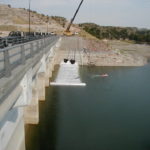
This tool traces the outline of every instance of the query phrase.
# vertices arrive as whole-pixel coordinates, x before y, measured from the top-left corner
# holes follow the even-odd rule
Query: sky
[[[83,4],[75,20],[75,23],[91,22],[106,26],[118,26],[146,28],[150,29],[150,16],[149,18],[150,10],[150,0],[84,0]],[[71,19],[81,0],[31,0],[31,9],[43,14],[48,15],[54,15],[61,16],[65,17],[70,20]],[[0,3],[7,4],[11,4],[12,7],[23,8],[28,8],[29,0],[0,0]]]

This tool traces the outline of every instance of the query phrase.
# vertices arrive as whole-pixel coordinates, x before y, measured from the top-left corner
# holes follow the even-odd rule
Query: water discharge
[[[86,86],[86,84],[81,82],[79,72],[79,67],[78,63],[72,64],[71,64],[69,60],[67,63],[62,62],[60,65],[60,67],[56,78],[55,81],[50,83],[50,85],[57,86]]]

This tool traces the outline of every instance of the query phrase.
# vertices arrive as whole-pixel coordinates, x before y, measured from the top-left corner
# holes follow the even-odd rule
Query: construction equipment
[[[68,26],[67,27],[67,28],[64,32],[63,34],[67,36],[72,36],[73,34],[70,30],[70,28],[79,10],[84,0],[81,0],[81,1],[75,13]]]

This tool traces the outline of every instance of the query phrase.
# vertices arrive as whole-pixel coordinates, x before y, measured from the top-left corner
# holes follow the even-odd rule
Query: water
[[[27,126],[26,143],[27,150],[150,150],[150,65],[146,66],[137,68],[107,67],[92,67],[94,68],[83,67],[81,72],[82,80],[88,85],[85,87],[51,87],[46,89],[46,102],[42,102],[40,105],[40,124],[36,126]],[[110,74],[108,78],[102,78],[97,76],[104,73]]]

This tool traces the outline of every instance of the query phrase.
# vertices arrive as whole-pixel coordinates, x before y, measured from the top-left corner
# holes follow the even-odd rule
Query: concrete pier
[[[38,85],[37,83],[38,94],[39,100],[44,101],[45,99],[45,73],[39,73],[38,76]]]
[[[38,96],[38,92],[37,88],[33,87],[35,88],[32,88],[32,99],[30,104],[28,105],[30,106],[25,107],[24,112],[24,118],[25,124],[38,124],[39,122],[39,103]]]

